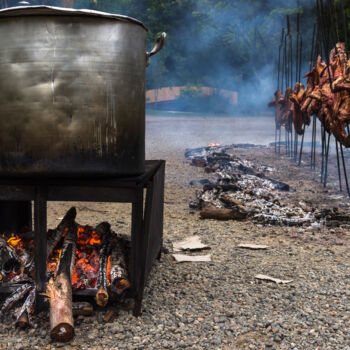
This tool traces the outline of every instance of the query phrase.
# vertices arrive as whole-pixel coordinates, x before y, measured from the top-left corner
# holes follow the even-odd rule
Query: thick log
[[[248,214],[245,210],[239,207],[236,207],[231,209],[211,208],[204,208],[201,210],[200,215],[201,219],[212,219],[225,221],[228,220],[245,220]]]
[[[112,240],[110,228],[110,224],[106,223],[102,223],[96,227],[96,232],[100,234],[103,237],[101,247],[99,253],[99,271],[96,286],[98,290],[95,297],[97,305],[104,307],[107,305],[109,299],[108,290],[107,291],[108,286],[107,269],[109,254],[110,256],[112,245]]]
[[[112,292],[120,296],[126,289],[130,288],[131,285],[128,279],[128,274],[126,265],[125,252],[124,242],[122,238],[117,238],[114,242],[114,249],[111,254],[111,284],[110,288]]]
[[[57,269],[57,275],[55,279],[51,278],[47,286],[47,296],[49,297],[50,305],[50,335],[53,340],[62,342],[66,342],[70,340],[74,337],[74,325],[72,307],[72,289],[71,285],[73,269],[75,261],[77,230],[76,223],[69,230],[64,240],[61,257]]]
[[[36,295],[36,290],[34,287],[29,293],[24,303],[19,311],[17,315],[18,315],[16,321],[15,320],[15,325],[23,329],[28,327],[29,326],[33,326],[32,317],[31,317],[33,314],[35,310],[34,310]]]

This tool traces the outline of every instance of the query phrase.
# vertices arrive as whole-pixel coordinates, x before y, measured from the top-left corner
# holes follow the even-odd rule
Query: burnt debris
[[[226,146],[206,147],[187,150],[185,156],[191,165],[201,167],[209,175],[201,190],[197,191],[195,200],[191,201],[189,205],[191,209],[200,211],[200,218],[205,219],[230,220],[244,220],[249,219],[256,223],[273,225],[290,226],[307,226],[333,222],[337,219],[337,213],[321,211],[304,203],[291,203],[285,194],[290,190],[290,186],[286,183],[273,179],[271,174],[275,170],[268,166],[255,164],[251,161],[237,157],[234,152],[237,146]],[[200,185],[200,181],[192,181],[192,185]]]

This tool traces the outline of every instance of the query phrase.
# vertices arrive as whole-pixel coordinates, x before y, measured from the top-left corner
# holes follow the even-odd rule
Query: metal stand
[[[0,201],[34,201],[34,212],[35,254],[36,272],[35,279],[40,293],[46,290],[46,265],[47,259],[46,244],[47,222],[47,201],[76,201],[132,203],[131,253],[130,260],[130,276],[131,286],[130,293],[135,299],[134,316],[139,316],[141,312],[143,293],[145,285],[155,259],[160,257],[162,244],[163,230],[164,186],[165,161],[146,161],[146,172],[138,177],[97,179],[86,179],[82,178],[66,179],[0,179]],[[0,293],[9,293],[15,286],[0,286]],[[95,291],[86,291],[86,295],[91,295]]]

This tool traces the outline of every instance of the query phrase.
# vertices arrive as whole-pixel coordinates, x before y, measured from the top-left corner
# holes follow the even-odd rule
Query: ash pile
[[[210,180],[190,181],[192,185],[203,185],[202,191],[196,191],[196,199],[189,204],[191,209],[200,210],[201,219],[234,220],[242,220],[249,219],[256,223],[267,225],[294,226],[318,226],[325,223],[329,219],[334,218],[339,214],[335,211],[321,211],[302,202],[297,205],[290,203],[286,194],[290,189],[289,185],[271,178],[271,174],[276,169],[266,166],[258,165],[234,155],[235,148],[240,147],[249,148],[265,146],[243,145],[207,147],[186,150],[185,156],[191,165],[203,168],[210,176]]]

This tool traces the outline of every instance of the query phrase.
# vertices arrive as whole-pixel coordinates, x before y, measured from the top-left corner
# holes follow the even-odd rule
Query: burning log
[[[111,291],[117,295],[121,295],[126,289],[130,288],[131,285],[128,279],[128,275],[126,266],[125,255],[125,248],[123,240],[120,236],[115,242],[114,247],[114,251],[111,256]]]
[[[86,302],[74,302],[72,306],[73,315],[74,317],[79,316],[89,316],[93,315],[94,311],[93,307],[90,303]]]
[[[200,213],[201,220],[202,219],[212,219],[225,221],[230,220],[245,220],[248,214],[242,207],[237,206],[231,209],[223,208],[203,208]]]
[[[15,250],[10,247],[9,246],[5,240],[0,238],[0,272],[3,276],[12,272],[16,273],[20,273],[21,264],[20,260],[15,251]]]
[[[57,274],[55,279],[51,278],[48,284],[46,293],[49,298],[50,304],[50,335],[52,339],[62,342],[66,342],[72,339],[74,335],[74,325],[72,307],[72,276],[75,259],[77,231],[77,226],[75,223],[69,230],[64,240],[62,252],[57,269]]]
[[[96,232],[102,234],[103,238],[99,254],[99,271],[96,286],[98,290],[95,297],[97,305],[104,307],[107,305],[109,299],[108,290],[107,291],[108,285],[107,270],[108,260],[111,252],[112,244],[112,240],[110,228],[110,224],[106,223],[102,223],[96,228]]]
[[[47,253],[49,257],[51,255],[53,251],[59,243],[66,235],[69,229],[70,228],[75,225],[75,220],[77,212],[76,211],[75,207],[71,207],[67,212],[62,220],[55,230],[49,230],[48,232],[47,247]]]
[[[8,310],[10,310],[13,305],[20,300],[29,292],[34,288],[33,284],[29,283],[26,283],[21,286],[8,297],[4,302],[0,310],[0,318],[4,318],[3,317]]]
[[[31,317],[34,312],[34,308],[36,296],[36,290],[34,287],[29,293],[24,303],[20,309],[17,315],[18,315],[16,321],[15,320],[15,325],[22,329],[26,328],[33,325],[32,319]]]

